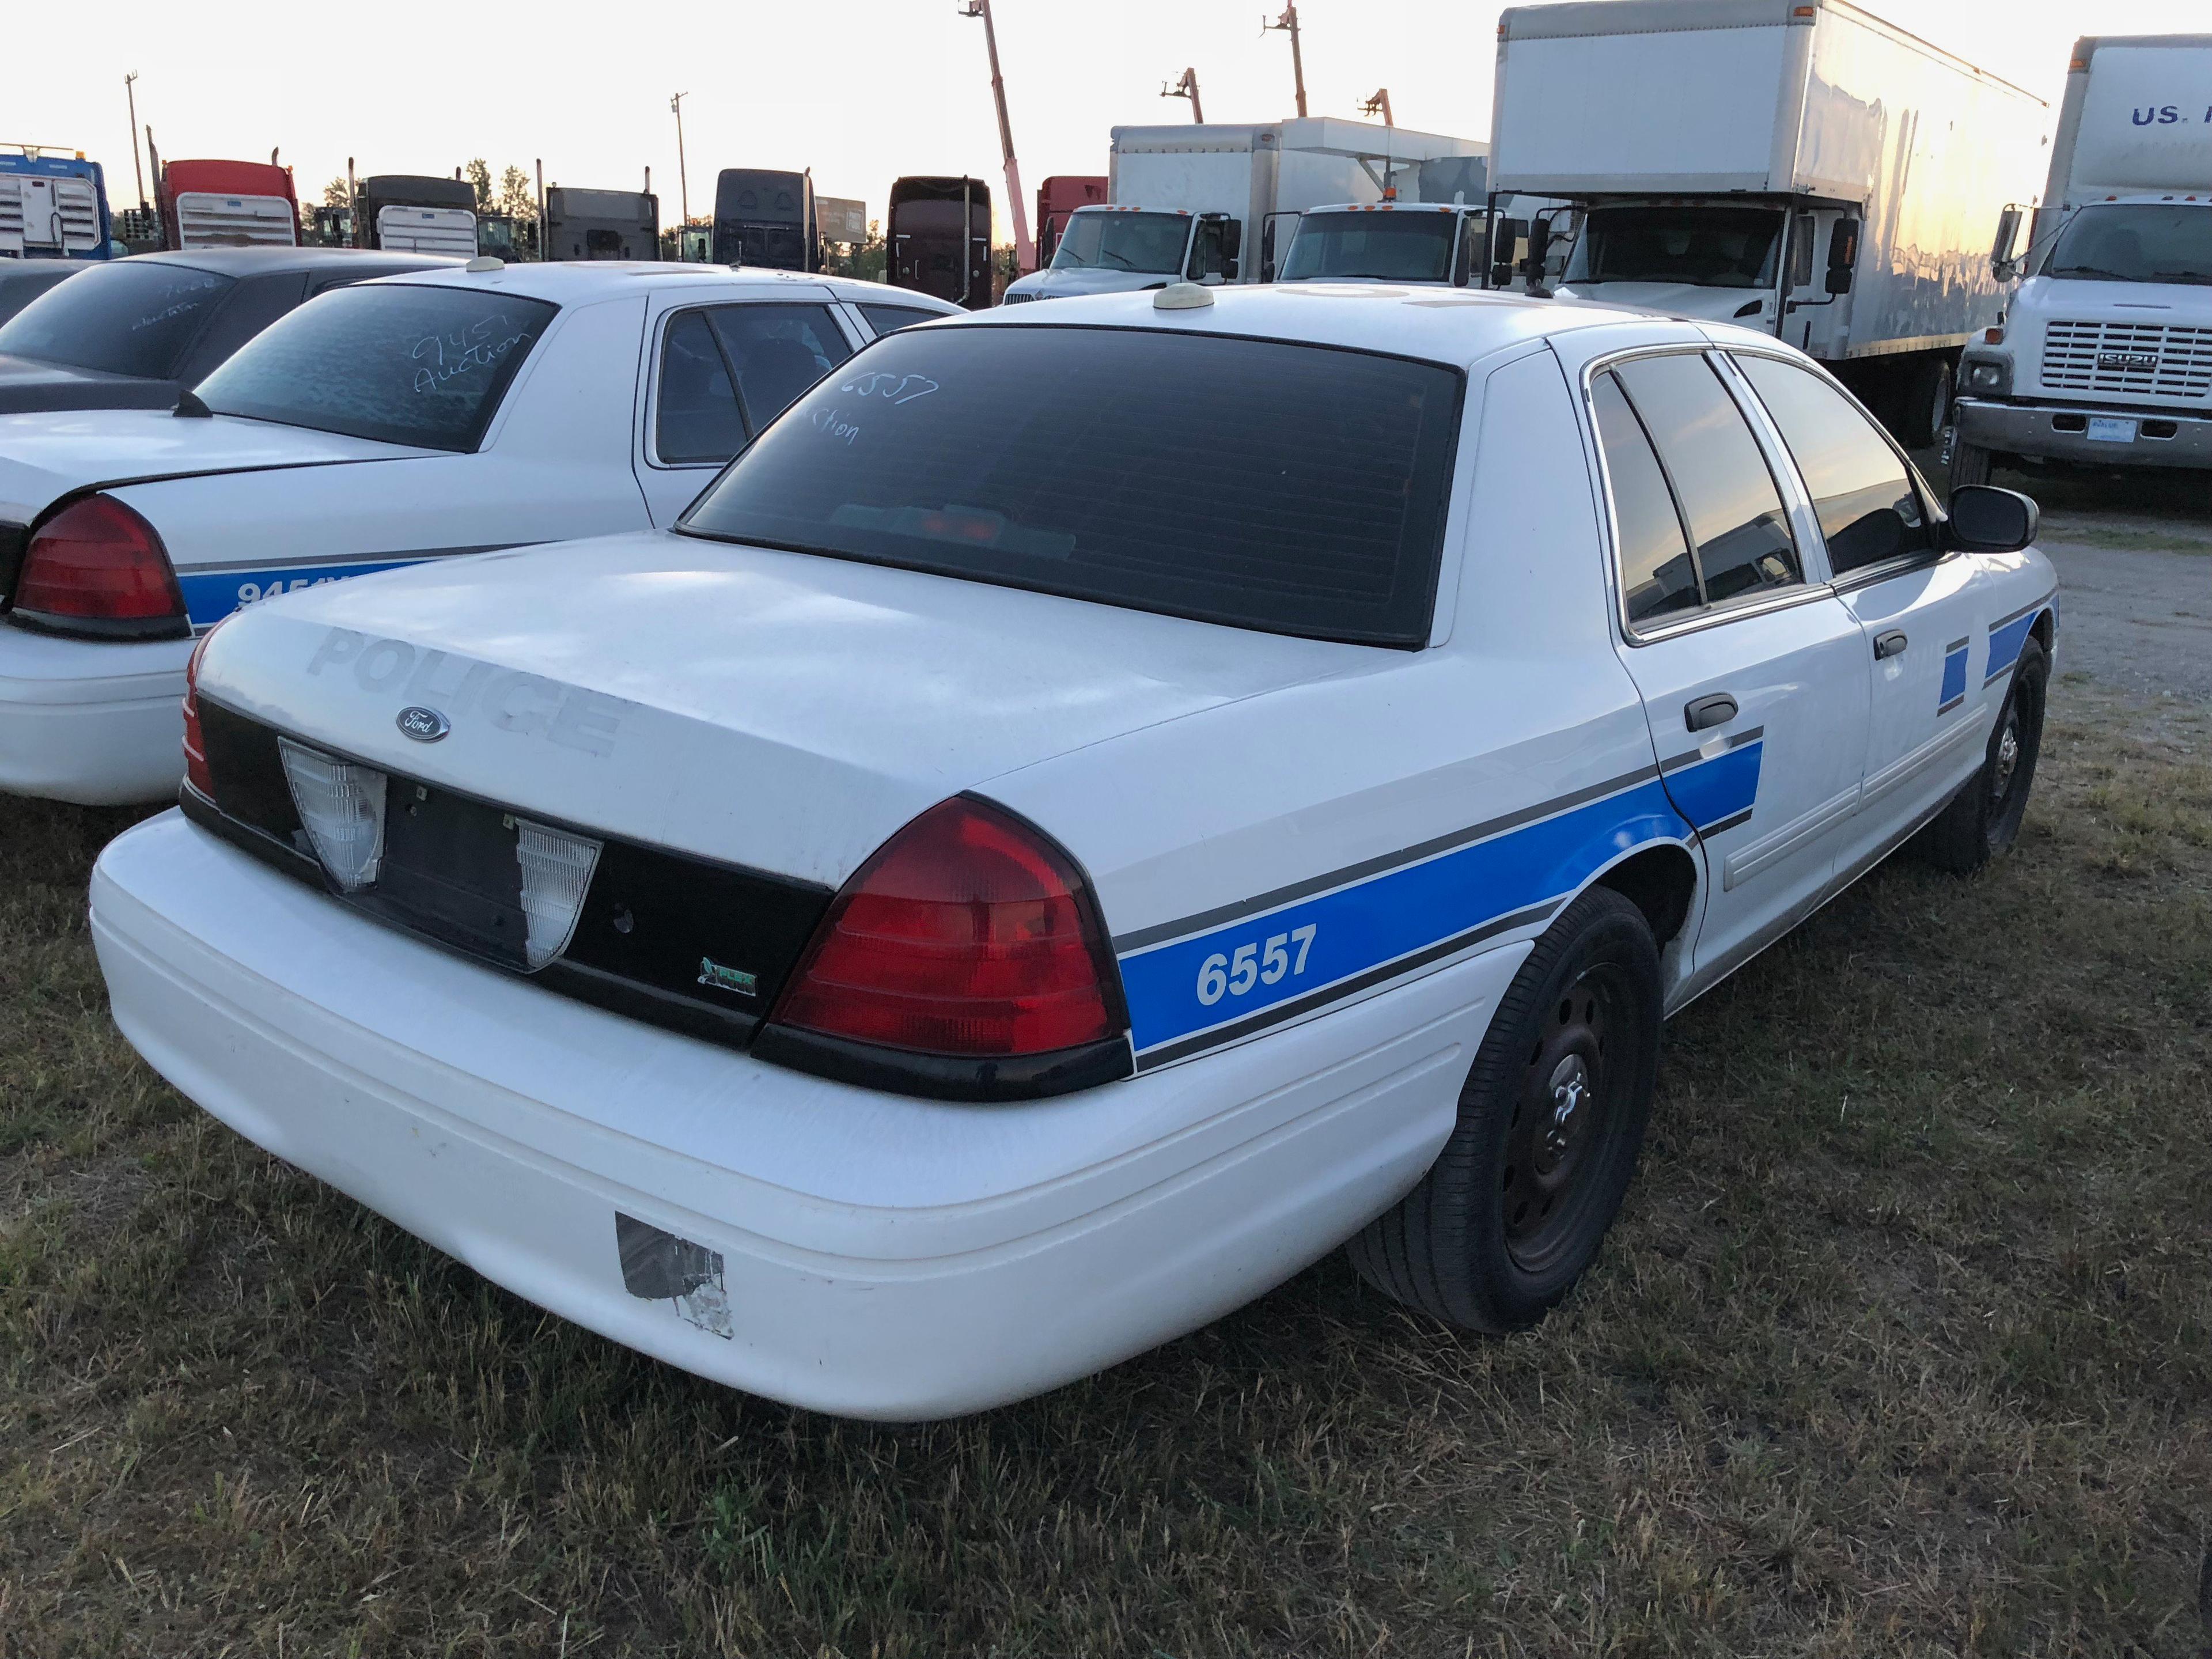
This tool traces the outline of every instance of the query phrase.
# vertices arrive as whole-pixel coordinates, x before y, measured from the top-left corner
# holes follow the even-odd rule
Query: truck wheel
[[[1952,366],[1942,358],[1933,358],[1918,366],[1905,377],[1898,436],[1906,449],[1925,448],[1937,442],[1950,417],[1954,386]]]
[[[2031,635],[2023,644],[2004,702],[1988,744],[1984,764],[1914,842],[1915,851],[1936,867],[1960,874],[1972,873],[2007,852],[2014,842],[2024,816],[2039,756],[2044,720],[2049,664],[2039,642]]]
[[[1991,451],[1969,443],[1961,439],[1954,443],[1948,476],[1950,488],[1955,489],[1966,486],[1987,484],[1991,475],[1994,457]]]
[[[1596,887],[1573,902],[1539,940],[1502,999],[1462,1090],[1456,1129],[1419,1187],[1347,1246],[1353,1267],[1366,1281],[1395,1299],[1461,1328],[1501,1333],[1533,1325],[1565,1295],[1593,1259],[1621,1203],[1638,1158],[1656,1082],[1662,1002],[1658,953],[1644,914],[1620,893]]]

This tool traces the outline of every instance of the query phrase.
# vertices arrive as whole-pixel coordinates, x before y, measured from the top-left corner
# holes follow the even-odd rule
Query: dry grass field
[[[82,915],[89,862],[128,816],[0,803],[0,1655],[2106,1655],[2192,1659],[2212,1638],[2212,726],[2201,709],[2143,714],[2069,676],[2057,688],[2045,765],[2016,855],[1968,883],[1893,862],[1669,1027],[1652,1141],[1622,1222],[1584,1289],[1540,1331],[1504,1342],[1453,1336],[1382,1304],[1332,1258],[1237,1316],[1082,1385],[963,1423],[897,1430],[844,1425],[722,1392],[542,1315],[204,1118],[142,1066],[110,1026]]]

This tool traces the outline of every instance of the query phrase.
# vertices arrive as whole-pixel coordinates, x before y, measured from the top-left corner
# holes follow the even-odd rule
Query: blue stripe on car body
[[[210,627],[244,606],[283,592],[422,562],[419,556],[343,563],[323,563],[279,568],[210,571],[179,570],[178,580],[191,623],[197,629]]]
[[[2009,672],[2015,664],[2037,618],[2045,611],[2053,596],[2048,593],[2031,605],[1990,623],[1989,655],[1985,671],[1984,685],[1989,684]]]
[[[1483,940],[1543,920],[1604,867],[1644,844],[1690,842],[1696,830],[1677,805],[1687,799],[1706,824],[1725,828],[1747,817],[1755,795],[1763,743],[1754,740],[1712,757],[1629,780],[1617,791],[1426,855],[1413,848],[1403,863],[1224,921],[1194,917],[1201,930],[1126,951],[1118,957],[1139,1067],[1164,1064],[1350,995]]]
[[[1946,647],[1939,698],[1939,715],[1948,713],[1964,702],[1968,676],[1969,639],[1960,639]]]

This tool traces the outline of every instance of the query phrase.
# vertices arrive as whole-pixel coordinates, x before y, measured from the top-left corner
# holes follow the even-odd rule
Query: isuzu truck
[[[2027,271],[2006,318],[1971,340],[1962,357],[1953,482],[1984,483],[1994,461],[2212,470],[2212,34],[2084,38],[2075,46],[2043,201],[2028,247],[2015,254],[2020,215],[2008,217],[1991,252],[1996,268]]]
[[[1557,293],[1739,324],[1771,332],[1822,361],[1909,445],[1933,443],[1948,419],[1956,359],[1969,337],[1999,321],[2008,295],[1988,256],[2003,210],[2032,200],[2043,172],[2049,110],[2040,100],[1843,0],[1587,0],[1505,9],[1499,25],[1493,133],[1493,189],[1567,199],[1580,220]],[[1527,265],[1540,272],[1554,220],[1534,224]]]
[[[1179,124],[1113,128],[1107,204],[1079,208],[1071,215],[1048,266],[1008,286],[1006,301],[1162,287],[1175,281],[1246,283],[1270,280],[1304,210],[1325,205],[1452,198],[1452,191],[1423,196],[1424,171],[1437,191],[1446,176],[1480,194],[1481,184],[1463,163],[1489,153],[1480,142],[1318,116],[1249,125]]]

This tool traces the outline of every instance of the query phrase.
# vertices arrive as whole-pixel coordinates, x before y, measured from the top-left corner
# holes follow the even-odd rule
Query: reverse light
[[[1072,860],[1040,831],[997,806],[957,796],[910,822],[857,872],[833,902],[771,1018],[772,1024],[866,1044],[931,1055],[986,1058],[1030,1056],[1077,1048],[1119,1035],[1117,981],[1103,924],[1086,881]]]
[[[167,632],[189,628],[183,600],[167,551],[151,525],[128,506],[107,495],[95,495],[79,499],[54,514],[35,530],[26,550],[14,598],[14,610],[34,621],[87,625],[93,632]]]
[[[326,873],[343,892],[355,893],[375,882],[383,854],[386,779],[382,771],[343,760],[282,737],[277,744],[289,792],[304,828]]]
[[[520,870],[520,898],[526,922],[526,961],[530,970],[542,968],[565,951],[574,933],[601,849],[600,842],[517,817],[517,857]]]

